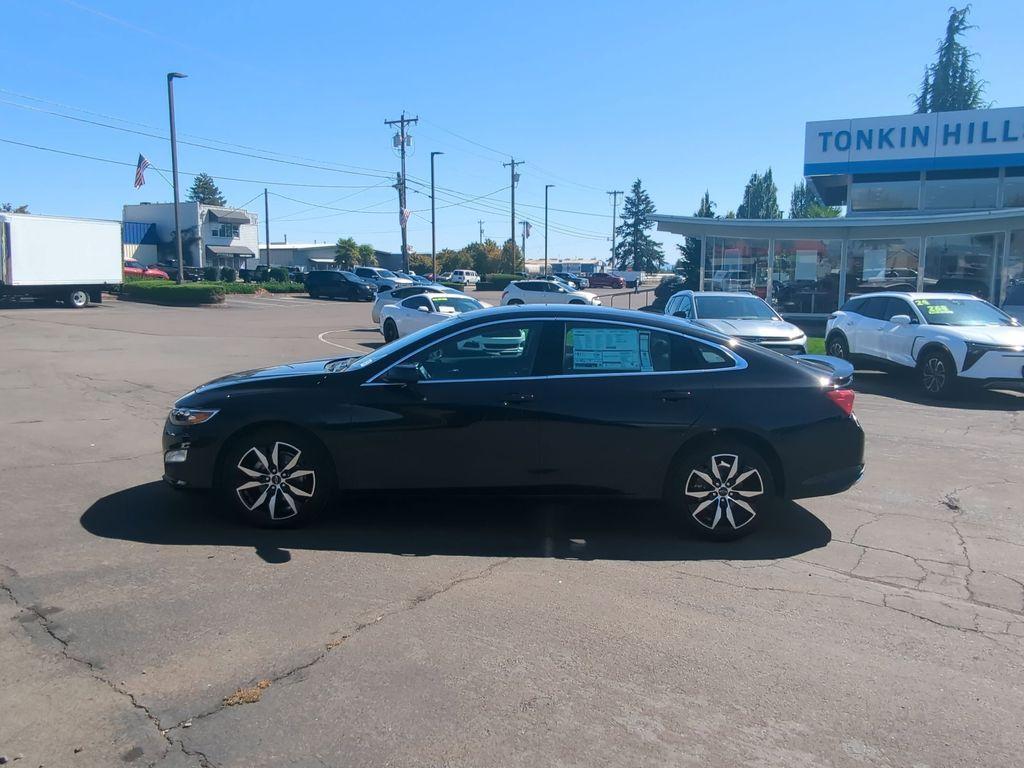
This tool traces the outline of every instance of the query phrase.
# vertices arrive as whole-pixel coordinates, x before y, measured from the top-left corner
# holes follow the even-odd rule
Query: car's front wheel
[[[516,306],[523,305],[523,301],[519,299],[511,299],[506,303],[510,306]]]
[[[750,446],[738,441],[717,441],[689,453],[674,468],[666,485],[666,500],[676,523],[685,530],[713,540],[724,541],[741,538],[754,531],[777,502],[774,480],[771,471],[762,456]]]
[[[243,434],[232,442],[225,454],[221,464],[218,488],[223,501],[253,525],[272,528],[296,527],[309,523],[323,511],[334,489],[334,476],[325,452],[317,442],[298,430],[282,427],[267,427]]]
[[[826,345],[826,352],[830,356],[845,360],[849,360],[850,355],[848,343],[845,337],[840,333],[833,333],[828,337]]]
[[[917,371],[918,381],[925,395],[933,398],[951,397],[958,393],[959,383],[955,364],[952,358],[945,350],[933,349],[924,353],[918,362]]]

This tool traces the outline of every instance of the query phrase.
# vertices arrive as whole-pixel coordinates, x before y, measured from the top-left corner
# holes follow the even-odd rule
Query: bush
[[[221,282],[214,284],[221,287],[225,294],[246,294],[250,295],[255,294],[259,291],[261,287],[257,285],[249,283],[240,283],[236,282],[228,283]]]
[[[220,278],[221,281],[227,283],[235,283],[237,276],[237,271],[231,267],[225,267],[221,269]]]
[[[220,268],[215,266],[208,266],[203,268],[202,277],[203,275],[203,280],[210,282],[215,282],[219,280],[220,274]]]
[[[193,305],[222,303],[225,297],[224,287],[216,283],[206,284],[201,283],[195,284],[191,283],[179,285],[166,281],[147,281],[133,281],[123,285],[121,296],[123,300],[128,300],[167,305]]]
[[[684,289],[685,282],[685,278],[681,276],[675,275],[663,279],[654,290],[655,299],[651,306],[656,310],[663,310],[665,305],[670,297],[675,293]]]
[[[260,287],[271,293],[285,293],[304,292],[305,288],[302,283],[290,281],[284,282],[269,282],[265,283]]]
[[[279,267],[272,267],[267,273],[270,282],[288,282],[290,278],[287,270]]]

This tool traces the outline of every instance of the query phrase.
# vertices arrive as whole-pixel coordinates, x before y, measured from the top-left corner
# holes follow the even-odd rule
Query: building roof
[[[770,238],[798,239],[803,238],[818,239],[979,233],[1024,228],[1024,207],[956,213],[921,214],[888,216],[854,216],[808,219],[742,219],[710,218],[656,214],[650,218],[657,223],[659,231],[695,237],[710,236],[765,239]]]

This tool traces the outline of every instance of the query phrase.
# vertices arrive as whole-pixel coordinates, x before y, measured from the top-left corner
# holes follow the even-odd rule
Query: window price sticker
[[[566,339],[572,347],[573,370],[602,370],[631,371],[650,370],[650,358],[648,345],[642,345],[640,331],[635,329],[601,328],[574,328]]]

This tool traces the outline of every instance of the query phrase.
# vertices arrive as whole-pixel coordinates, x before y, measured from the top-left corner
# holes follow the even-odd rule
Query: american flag
[[[141,153],[139,156],[135,177],[134,186],[137,189],[145,184],[144,173],[147,168],[150,167],[150,162]]]

